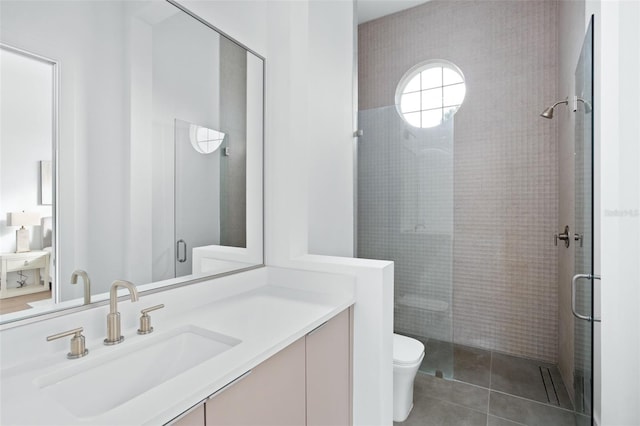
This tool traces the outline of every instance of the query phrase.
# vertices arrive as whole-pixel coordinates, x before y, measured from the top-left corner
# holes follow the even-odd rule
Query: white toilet
[[[406,420],[413,406],[413,394],[414,380],[420,365],[425,355],[423,343],[415,339],[394,333],[393,341],[393,422],[402,422]]]

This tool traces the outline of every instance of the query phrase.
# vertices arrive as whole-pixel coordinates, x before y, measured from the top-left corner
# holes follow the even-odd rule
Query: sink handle
[[[78,328],[56,334],[47,337],[46,340],[51,341],[65,337],[73,335],[73,336],[70,342],[70,351],[67,355],[67,359],[75,359],[83,357],[87,355],[89,351],[85,346],[85,338],[82,334],[83,330],[83,327]]]
[[[151,318],[148,313],[159,309],[164,308],[165,304],[160,304],[141,310],[142,315],[140,318],[140,327],[136,332],[141,335],[150,333],[154,330],[151,324]]]

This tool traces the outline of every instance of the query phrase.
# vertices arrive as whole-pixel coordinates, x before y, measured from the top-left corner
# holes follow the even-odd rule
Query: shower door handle
[[[181,239],[177,241],[176,246],[176,253],[177,261],[181,263],[183,263],[187,261],[187,246],[186,242],[182,239]],[[183,252],[183,257],[180,256],[180,246],[182,245],[184,249]]]
[[[596,279],[600,279],[600,276],[589,274],[577,274],[572,278],[571,297],[571,306],[573,315],[577,318],[591,322],[592,321],[598,322],[601,320],[596,319],[589,315],[589,316],[584,315],[580,314],[576,311],[576,290],[577,282],[581,279],[589,279],[587,280]]]

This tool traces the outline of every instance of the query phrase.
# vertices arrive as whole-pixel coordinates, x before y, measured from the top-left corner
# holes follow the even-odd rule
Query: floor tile
[[[490,394],[489,414],[495,416],[499,417],[530,426],[574,426],[574,416],[572,411],[554,407],[549,405],[512,396],[493,391]]]
[[[437,371],[442,371],[444,378],[452,378],[456,380],[488,388],[490,381],[490,369],[491,355],[490,351],[440,341],[433,339],[429,339],[425,345],[425,358],[419,370],[435,375]]]
[[[505,426],[555,426],[574,425],[574,415],[569,397],[557,367],[551,364],[483,350],[431,339],[419,338],[425,345],[425,358],[415,379],[414,392],[414,409],[406,422],[394,424],[404,426],[431,425],[454,426],[462,425]],[[435,377],[436,372],[441,372],[444,378]]]
[[[484,388],[456,381],[435,377],[425,373],[419,372],[416,377],[414,384],[414,399],[421,396],[426,396],[437,399],[460,405],[486,413],[488,409],[489,390]]]
[[[489,414],[487,422],[487,426],[523,426],[523,424],[490,415]]]
[[[414,397],[414,407],[407,420],[401,423],[394,422],[394,425],[403,426],[486,426],[487,422],[487,415],[484,413],[423,395],[419,397]]]
[[[491,352],[486,350],[459,345],[454,345],[454,379],[485,387],[489,387],[490,379]]]
[[[569,409],[573,408],[557,367],[546,363],[494,352],[491,367],[491,389],[505,393]],[[545,374],[546,386],[542,374]],[[544,368],[541,375],[540,367]],[[552,375],[549,379],[548,372]]]
[[[576,423],[575,421],[576,426],[590,426],[592,425],[591,418],[582,414],[576,414]]]

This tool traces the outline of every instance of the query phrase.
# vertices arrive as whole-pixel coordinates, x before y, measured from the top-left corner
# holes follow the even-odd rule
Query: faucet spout
[[[128,289],[130,293],[131,301],[134,302],[138,301],[139,299],[137,290],[134,284],[128,281],[122,280],[115,280],[112,284],[110,290],[110,314],[117,313],[117,287],[123,287]]]
[[[118,287],[123,287],[128,289],[130,293],[131,301],[134,302],[138,301],[138,294],[134,284],[128,281],[122,280],[117,280],[112,283],[110,290],[110,312],[107,316],[107,338],[103,340],[105,345],[114,345],[120,343],[124,340],[124,336],[121,335],[121,322],[120,314],[117,310],[117,298],[118,300],[117,291]]]
[[[91,292],[90,287],[91,289],[90,279],[87,272],[83,270],[75,270],[71,276],[71,284],[77,284],[77,280],[79,276],[82,277],[84,285],[84,305],[91,304]]]

